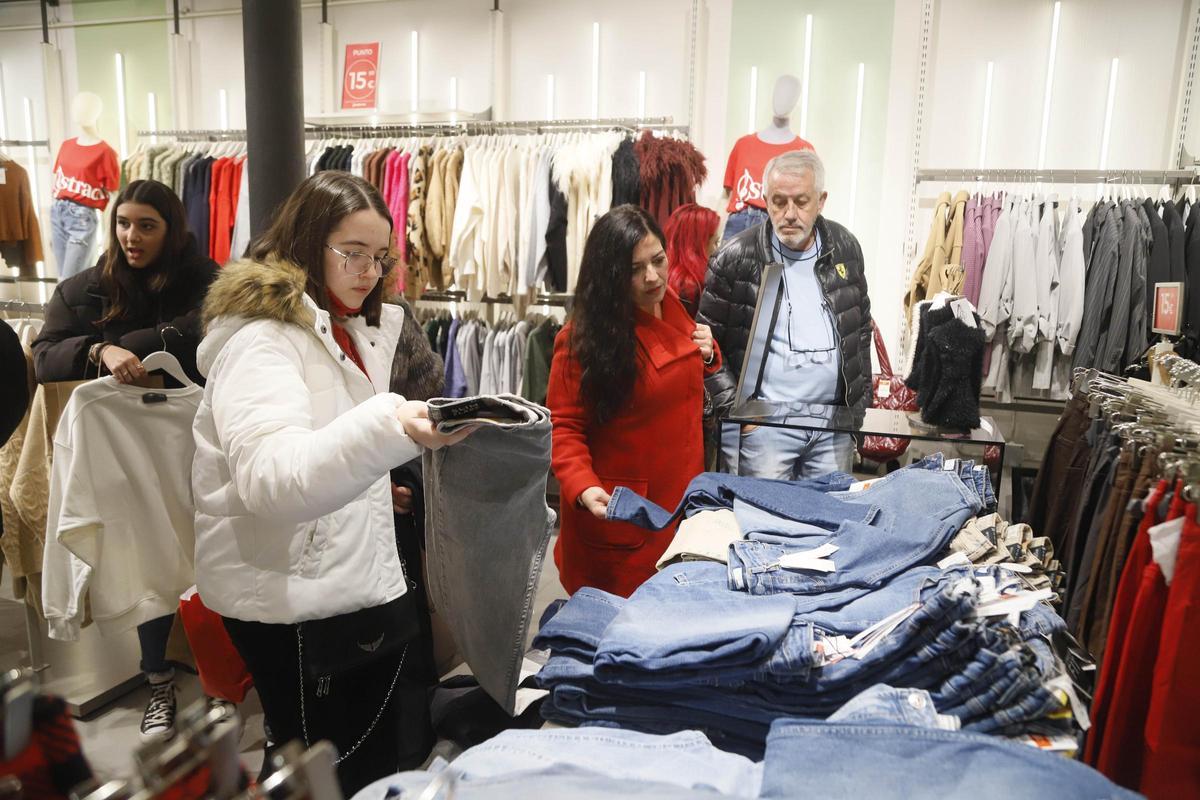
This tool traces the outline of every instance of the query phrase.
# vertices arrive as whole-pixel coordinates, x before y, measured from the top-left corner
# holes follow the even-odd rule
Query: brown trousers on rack
[[[1068,529],[1076,515],[1091,451],[1085,435],[1090,424],[1087,401],[1077,393],[1068,403],[1059,420],[1036,480],[1027,518],[1036,535],[1049,537],[1060,559],[1064,559],[1064,545]]]
[[[1125,504],[1119,520],[1106,538],[1103,551],[1098,550],[1092,568],[1092,579],[1081,611],[1079,627],[1082,639],[1098,662],[1102,660],[1110,618],[1121,573],[1143,514],[1142,504],[1158,476],[1157,450],[1148,448],[1138,453],[1139,464],[1129,500]]]
[[[1076,573],[1073,577],[1071,594],[1065,616],[1071,629],[1082,642],[1085,629],[1081,622],[1083,612],[1095,587],[1099,559],[1109,546],[1109,541],[1120,522],[1130,498],[1138,471],[1137,458],[1134,448],[1124,444],[1119,451],[1104,505],[1088,531],[1080,530],[1078,535],[1087,537],[1081,544],[1083,549]]]

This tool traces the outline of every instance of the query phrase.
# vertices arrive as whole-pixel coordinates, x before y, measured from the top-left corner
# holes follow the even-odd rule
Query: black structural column
[[[251,232],[255,238],[268,227],[273,213],[304,178],[304,135],[301,24],[300,0],[243,0],[242,8],[246,89],[246,106]]]

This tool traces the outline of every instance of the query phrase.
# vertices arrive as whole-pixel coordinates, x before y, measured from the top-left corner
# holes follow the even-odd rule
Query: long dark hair
[[[346,216],[362,210],[373,210],[386,220],[394,233],[395,227],[387,205],[377,189],[362,178],[340,171],[329,170],[319,172],[303,181],[278,210],[270,227],[249,246],[249,257],[262,263],[271,259],[288,260],[307,272],[306,292],[323,310],[330,311],[331,305],[324,277],[325,247],[327,238]],[[361,314],[369,325],[379,326],[385,284],[390,276],[384,275],[363,303]]]
[[[178,267],[190,244],[190,236],[184,207],[180,199],[170,187],[153,180],[138,180],[130,183],[117,197],[110,220],[108,248],[102,261],[100,287],[110,300],[108,309],[98,324],[102,325],[116,319],[124,318],[144,308],[147,294],[160,296],[178,276]],[[117,212],[123,203],[143,204],[153,208],[165,221],[167,229],[162,251],[155,262],[135,275],[120,245],[117,234]]]
[[[632,295],[633,255],[635,248],[648,234],[652,234],[665,246],[665,237],[653,218],[640,207],[626,204],[614,208],[597,220],[585,244],[572,317],[571,352],[581,367],[581,396],[597,422],[603,424],[617,415],[632,393],[638,370],[637,340],[635,333],[635,306]]]

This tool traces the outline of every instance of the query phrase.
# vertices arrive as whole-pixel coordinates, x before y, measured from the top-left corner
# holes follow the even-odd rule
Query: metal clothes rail
[[[442,291],[426,291],[419,297],[418,301],[459,303],[464,302],[475,302],[492,305],[509,305],[514,303],[514,299],[510,295],[485,296],[475,301],[469,300],[467,292],[459,290],[444,290]],[[545,306],[568,307],[574,302],[574,295],[567,293],[548,293],[536,295],[527,301],[528,306]]]
[[[44,139],[38,140],[1,139],[0,139],[0,147],[49,147],[49,141]]]
[[[1181,169],[1173,170],[1161,169],[1131,170],[1127,169],[1111,170],[1083,169],[1076,170],[1062,169],[1006,169],[933,168],[916,170],[916,182],[947,181],[970,181],[1028,183],[1078,183],[1083,184],[1100,183],[1165,184],[1197,181],[1200,175],[1196,169]]]
[[[332,124],[306,125],[304,131],[306,138],[334,138],[338,137],[381,138],[408,135],[484,135],[498,133],[540,133],[607,130],[624,130],[632,132],[643,129],[662,129],[687,133],[690,126],[673,124],[671,116],[638,118],[634,117],[599,119],[581,119],[509,121],[464,120],[457,122],[423,122],[407,124]],[[217,141],[242,140],[247,136],[244,129],[225,130],[199,129],[195,130],[163,130],[157,131],[139,130],[137,134],[140,138],[158,137],[175,139],[179,141]]]
[[[59,278],[51,277],[33,277],[0,275],[0,283],[7,284],[34,283],[57,284]]]
[[[37,303],[15,300],[0,300],[0,312],[11,312],[33,314],[44,315],[45,311],[45,305],[41,303]]]

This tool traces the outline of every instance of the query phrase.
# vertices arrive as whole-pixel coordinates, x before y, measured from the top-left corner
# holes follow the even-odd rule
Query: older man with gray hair
[[[749,341],[763,266],[774,263],[783,264],[783,280],[765,365],[756,379],[756,396],[767,401],[865,408],[870,401],[872,322],[861,248],[856,238],[844,227],[821,216],[827,198],[824,165],[815,151],[803,150],[783,153],[769,162],[762,178],[769,219],[729,239],[711,262],[697,320],[710,326],[724,358],[724,368],[706,383],[721,416],[731,412],[738,378]],[[721,438],[726,470],[743,475],[786,480],[812,477],[852,467],[853,443],[849,435],[751,426],[740,428],[726,424]]]

